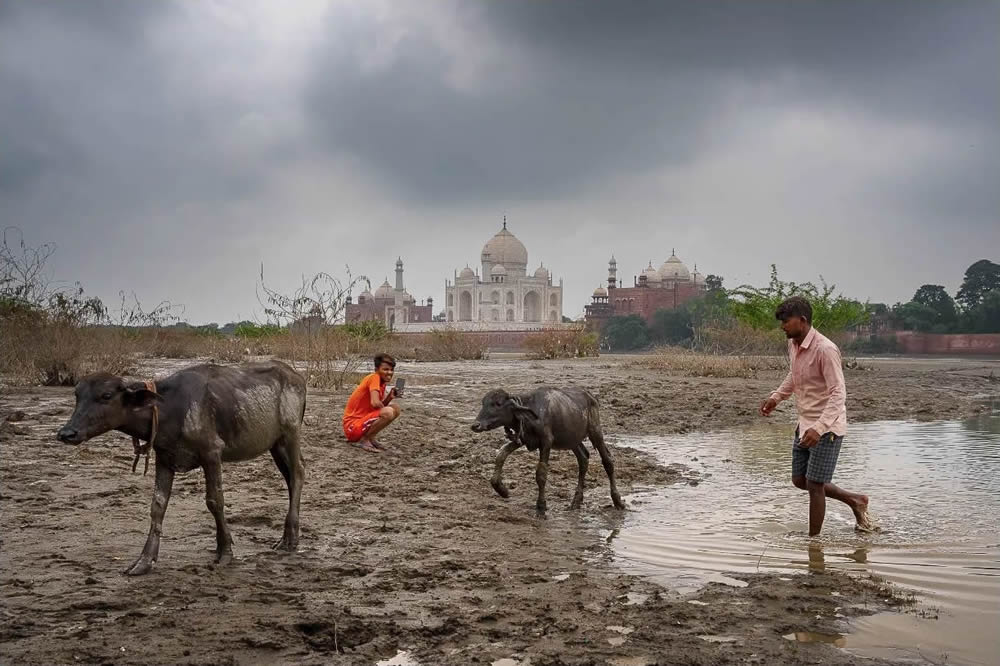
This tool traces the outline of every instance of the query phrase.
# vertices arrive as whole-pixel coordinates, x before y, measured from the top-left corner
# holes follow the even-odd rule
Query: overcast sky
[[[30,243],[54,242],[53,278],[83,285],[111,303],[122,288],[150,304],[165,298],[184,305],[187,320],[198,323],[255,317],[258,268],[283,289],[314,272],[367,274],[376,285],[392,273],[397,255],[406,263],[406,286],[416,298],[444,299],[444,280],[467,263],[476,267],[482,246],[500,227],[503,214],[529,251],[529,271],[542,262],[565,281],[566,314],[575,317],[604,278],[613,251],[624,280],[675,252],[691,267],[724,276],[726,286],[764,282],[773,261],[784,278],[800,281],[824,277],[850,296],[888,302],[908,300],[921,283],[943,284],[954,294],[966,267],[977,259],[1000,260],[1000,2],[642,2],[256,1],[140,2],[93,0],[0,2],[0,226],[18,225]]]

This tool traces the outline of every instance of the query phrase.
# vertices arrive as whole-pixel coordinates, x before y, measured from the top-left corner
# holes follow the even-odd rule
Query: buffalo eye
[[[110,392],[105,392],[105,393],[101,395],[101,399],[105,401],[110,401],[113,396],[114,395]]]

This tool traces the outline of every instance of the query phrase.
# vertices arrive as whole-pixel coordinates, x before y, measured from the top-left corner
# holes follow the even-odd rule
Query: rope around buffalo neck
[[[132,437],[133,443],[134,458],[131,472],[135,473],[140,456],[145,455],[144,470],[143,475],[147,475],[149,463],[149,454],[156,436],[158,427],[158,406],[154,403],[151,408],[152,410],[152,420],[149,440],[145,443],[141,443],[139,437],[135,436]],[[145,386],[148,390],[155,393],[155,383],[152,381],[145,381]]]

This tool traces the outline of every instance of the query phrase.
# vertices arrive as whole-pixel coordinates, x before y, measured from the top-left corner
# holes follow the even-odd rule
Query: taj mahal
[[[481,270],[472,268],[467,264],[463,269],[454,271],[453,279],[445,281],[445,314],[447,322],[467,322],[500,329],[528,328],[561,323],[563,310],[563,286],[561,278],[555,285],[548,269],[542,263],[531,273],[527,273],[528,253],[524,244],[507,229],[507,223],[504,217],[503,227],[484,245],[481,254]]]

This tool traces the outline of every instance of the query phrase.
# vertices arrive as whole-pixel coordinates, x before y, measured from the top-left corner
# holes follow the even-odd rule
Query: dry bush
[[[414,359],[420,361],[446,361],[469,360],[484,360],[488,354],[488,347],[484,338],[478,335],[465,333],[450,328],[439,330],[431,330],[425,340],[414,349]]]
[[[294,328],[271,338],[270,345],[275,356],[287,360],[302,372],[310,386],[321,388],[343,389],[354,380],[358,373],[358,369],[371,360],[373,343],[354,336],[337,327],[323,326]]]
[[[787,351],[787,340],[784,334],[777,326],[770,330],[756,329],[737,321],[733,321],[726,324],[696,328],[692,347],[697,351],[713,354],[765,356],[772,355],[785,355]]]
[[[135,371],[135,344],[118,330],[87,326],[77,326],[68,322],[50,321],[43,317],[9,317],[0,319],[0,336],[5,342],[0,348],[0,371],[17,383],[68,386],[74,385],[82,377],[93,372],[102,371],[118,374],[129,374]]]
[[[732,355],[719,355],[699,353],[687,349],[674,347],[662,347],[649,355],[643,356],[641,360],[633,361],[631,365],[636,365],[674,372],[693,377],[744,378],[754,378],[762,371],[788,370],[787,359],[778,356]]]
[[[546,359],[592,357],[598,356],[598,337],[596,333],[589,332],[581,328],[543,331],[528,336],[524,344],[526,350],[526,356],[531,359]]]

